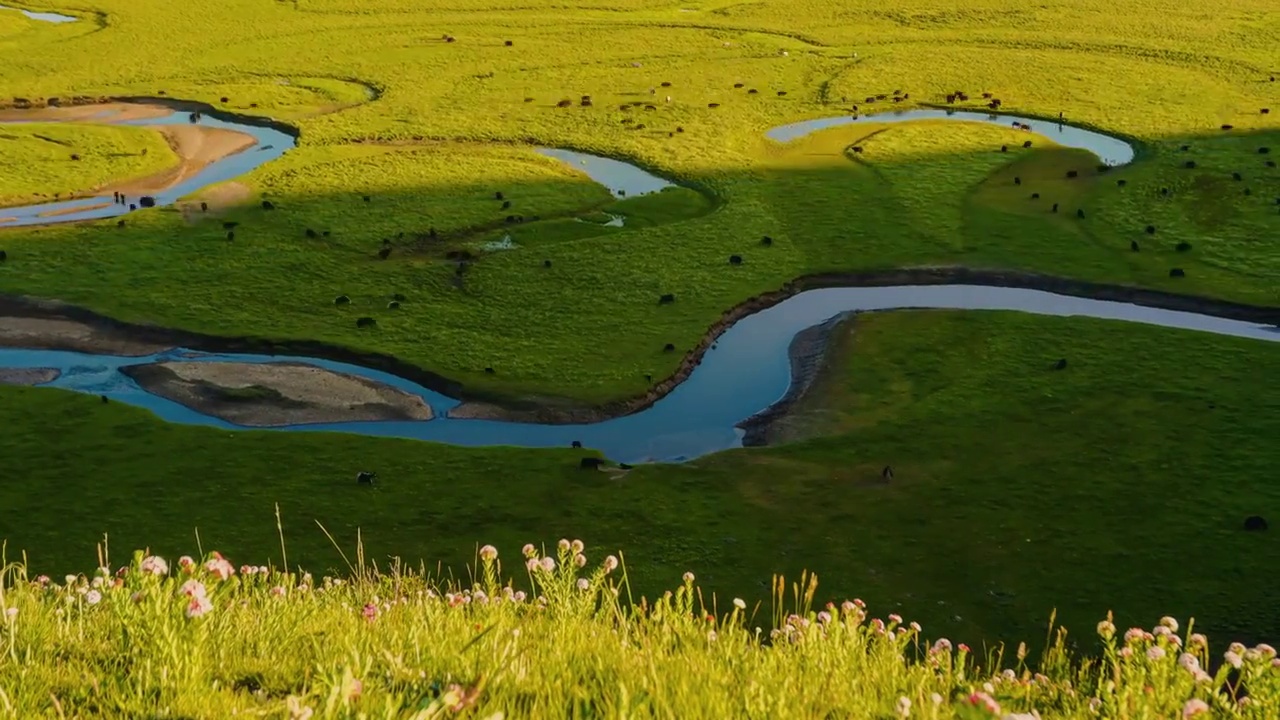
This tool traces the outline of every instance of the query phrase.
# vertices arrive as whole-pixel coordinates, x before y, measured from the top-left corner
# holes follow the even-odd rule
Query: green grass
[[[121,317],[219,333],[317,339],[389,353],[490,393],[601,402],[644,392],[643,375],[663,376],[679,359],[659,351],[668,342],[687,347],[728,307],[806,272],[934,264],[986,265],[1209,295],[1260,304],[1280,304],[1280,256],[1270,239],[1280,228],[1280,175],[1255,150],[1280,144],[1280,113],[1260,114],[1273,100],[1271,53],[1280,31],[1256,19],[1267,3],[1247,0],[1225,9],[1204,0],[1171,8],[1153,0],[1116,7],[1089,0],[1044,8],[997,0],[978,10],[949,0],[920,0],[888,11],[863,0],[676,7],[654,2],[589,3],[572,11],[536,4],[515,11],[476,1],[429,9],[416,6],[234,2],[204,12],[200,33],[146,4],[96,0],[112,20],[104,30],[47,29],[18,48],[0,48],[0,97],[159,92],[291,120],[301,129],[301,148],[239,181],[279,202],[288,212],[259,216],[250,207],[230,213],[243,223],[235,244],[226,244],[216,222],[188,225],[173,211],[144,212],[108,240],[93,225],[7,232],[0,236],[14,261],[0,271],[0,290],[58,297]],[[842,112],[868,94],[910,91],[906,106],[936,102],[955,88],[998,94],[1008,112],[1058,116],[1132,138],[1141,151],[1133,167],[1094,178],[1092,159],[1040,143],[1023,153],[1020,134],[996,126],[893,126],[868,141],[856,165],[843,150],[873,126],[833,131],[781,148],[762,137],[773,124]],[[610,208],[604,190],[532,157],[521,144],[571,147],[628,159],[697,188],[708,196],[634,207],[626,229],[598,228],[571,217]],[[515,250],[491,253],[469,270],[461,289],[432,248],[397,248],[386,264],[373,257],[382,239],[434,227],[480,243],[503,237],[505,212],[485,199],[499,184],[509,190],[519,214],[547,219],[514,227]],[[414,296],[399,315],[363,332],[330,304],[338,293],[378,300],[395,291]],[[324,244],[301,240],[308,225],[334,233]],[[556,101],[592,95],[593,107],[555,108]],[[653,296],[670,291],[683,299],[676,307],[657,308]],[[1070,164],[1083,172],[1071,183],[1054,176]],[[778,241],[767,254],[755,244],[766,233]],[[747,263],[730,271],[724,259],[742,254]],[[269,38],[248,34],[248,26],[273,28]],[[379,199],[364,208],[357,197],[367,190]],[[1035,179],[1014,188],[1012,174]],[[630,105],[654,101],[653,113]]]
[[[510,547],[549,534],[576,534],[591,544],[625,551],[636,591],[652,595],[685,569],[696,571],[709,592],[764,600],[771,574],[813,570],[823,579],[822,601],[854,594],[962,640],[1035,640],[1055,608],[1068,626],[1083,628],[1111,609],[1126,623],[1167,612],[1196,617],[1209,631],[1235,639],[1261,640],[1279,621],[1264,583],[1250,582],[1280,560],[1266,536],[1240,530],[1247,515],[1275,517],[1280,498],[1270,480],[1276,462],[1280,397],[1259,380],[1280,371],[1280,345],[1111,322],[1000,313],[906,312],[861,316],[814,395],[825,400],[798,412],[809,440],[773,448],[725,452],[687,465],[639,467],[619,480],[577,469],[580,452],[565,450],[473,449],[339,434],[236,432],[161,423],[147,412],[57,390],[2,388],[0,449],[13,482],[0,485],[0,536],[50,574],[75,568],[105,532],[115,546],[152,548],[168,555],[196,552],[195,536],[237,558],[279,562],[272,513],[279,502],[292,559],[316,570],[344,567],[317,523],[322,523],[349,554],[360,533],[368,559],[438,560],[459,570],[482,541]],[[375,490],[354,483],[354,474],[371,468],[380,474]],[[885,463],[896,469],[893,485],[878,484]],[[1050,370],[1059,357],[1070,358],[1067,371]]]
[[[156,131],[135,127],[58,123],[34,123],[0,126],[0,162],[7,170],[0,177],[0,207],[47,202],[59,197],[66,199],[115,182],[144,177],[176,165],[178,160],[163,137]]]
[[[239,572],[217,553],[174,561],[138,552],[127,566],[117,558],[90,576],[70,574],[61,582],[27,573],[22,566],[6,568],[0,599],[0,700],[8,718],[275,716],[292,720],[371,717],[427,720],[464,715],[477,718],[768,717],[1060,718],[1119,717],[1273,717],[1280,701],[1274,647],[1231,646],[1227,653],[1241,669],[1225,663],[1212,675],[1220,647],[1169,616],[1148,632],[1139,627],[1122,634],[1105,619],[1088,642],[1102,657],[1084,661],[1066,649],[1062,629],[1040,659],[1011,647],[1004,656],[977,654],[914,623],[853,601],[815,606],[811,577],[789,586],[780,577],[769,605],[705,596],[692,575],[657,599],[632,603],[623,563],[567,538],[543,553],[527,545],[528,562],[548,565],[525,571],[522,556],[487,545],[472,577],[443,583],[406,568],[320,579],[292,567],[242,566]],[[532,592],[515,591],[507,577],[524,577]]]

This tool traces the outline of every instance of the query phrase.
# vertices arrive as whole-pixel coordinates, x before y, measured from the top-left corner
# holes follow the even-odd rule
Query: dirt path
[[[301,363],[273,363],[167,362],[126,367],[121,370],[149,391],[202,413],[244,426],[267,427],[299,424],[391,420],[430,420],[433,416],[430,406],[418,396],[378,382]]]

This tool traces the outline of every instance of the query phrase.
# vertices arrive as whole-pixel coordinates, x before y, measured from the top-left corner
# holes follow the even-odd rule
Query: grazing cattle
[[[201,117],[200,112],[192,112],[189,116],[189,122],[193,124],[198,123]]]
[[[1080,220],[1085,218],[1085,213],[1083,209],[1078,209],[1077,212],[1077,216]]]
[[[586,457],[580,459],[580,469],[598,469],[605,462],[599,458],[590,457]]]
[[[954,94],[950,94],[946,96],[947,103],[952,104],[956,103],[956,97]],[[870,101],[870,99],[867,100]]]
[[[664,352],[674,352],[675,348],[674,344],[668,343],[664,345]]]
[[[1225,131],[1231,130],[1233,129],[1233,125],[1229,124],[1222,124],[1221,129]]]
[[[590,99],[585,98],[580,101],[580,105],[583,107],[591,107],[593,104]]]
[[[548,268],[552,267],[552,261],[546,258],[543,262],[543,266],[544,268]]]
[[[676,128],[676,133],[684,133],[684,129],[681,125]]]
[[[771,246],[774,240],[769,236],[762,236],[761,244],[765,246]]]
[[[1247,188],[1243,189],[1243,193],[1246,197],[1251,195],[1251,189]]]
[[[122,228],[126,226],[125,220],[122,219],[117,222],[117,226],[118,228]]]
[[[1070,179],[1078,177],[1078,171],[1074,170],[1070,170],[1066,172],[1066,177]]]
[[[1271,168],[1275,168],[1276,166],[1276,162],[1272,160],[1269,160],[1265,162],[1265,166]]]
[[[1244,522],[1244,529],[1247,531],[1263,531],[1268,530],[1269,525],[1266,519],[1260,516],[1254,515],[1246,518]]]
[[[854,146],[853,145],[852,150],[855,154],[860,154],[863,152],[863,148],[860,146]]]
[[[758,94],[758,90],[754,88],[752,88],[748,90],[748,94]]]
[[[646,382],[652,382],[652,376],[651,374],[647,374],[643,377],[645,377]]]
[[[375,326],[377,321],[371,317],[361,317],[356,319],[356,324],[357,328],[362,328]]]
[[[1268,108],[1261,108],[1260,111],[1261,114],[1268,114],[1270,113],[1270,109]]]
[[[1031,148],[1033,143],[1031,142],[1033,141],[1028,140],[1023,143],[1023,148]]]
[[[387,305],[387,310],[396,310],[400,309],[401,305],[400,301],[391,300]]]
[[[315,239],[318,237],[318,233],[310,228],[306,228],[305,233],[306,237],[310,239]]]
[[[1189,242],[1183,241],[1177,244],[1175,248],[1178,252],[1189,252],[1192,248],[1192,246]]]
[[[101,396],[100,396],[102,405],[103,404],[109,404],[109,401],[110,402],[108,397],[104,395],[103,395]]]
[[[644,105],[644,110],[648,112],[652,112],[657,110],[656,106],[652,105]]]
[[[1147,225],[1145,229],[1146,233],[1153,236],[1156,232],[1156,227],[1153,225]]]
[[[729,263],[732,265],[741,265],[743,261],[741,256],[737,255],[731,255],[729,258]]]
[[[511,40],[505,40],[504,42],[504,46],[508,47],[512,47],[513,45],[513,41]]]
[[[675,302],[675,298],[674,294],[662,294],[659,300],[659,304],[670,304]]]
[[[1168,196],[1170,192],[1169,188],[1165,187],[1161,187],[1160,192],[1161,196]]]
[[[993,94],[990,92],[985,92],[981,94],[984,99],[991,99]]]
[[[487,374],[495,374],[496,371],[491,367],[486,367],[483,371]]]
[[[563,99],[557,103],[557,107],[562,108],[567,108],[572,106],[572,101],[567,99]]]
[[[388,238],[384,238],[381,243],[385,246],[390,246],[392,241]]]
[[[82,157],[78,154],[71,154],[69,158],[73,161],[80,161]]]
[[[1257,152],[1259,153],[1257,154],[1269,154],[1270,150],[1269,151],[1269,147],[1259,147]]]
[[[787,91],[777,91],[777,96],[782,97],[787,95]]]
[[[444,39],[446,43],[453,43],[456,41],[456,37],[445,35]]]
[[[496,191],[494,196],[496,200],[504,200],[504,196],[503,192],[500,191]]]
[[[1059,204],[1058,203],[1054,203],[1051,210],[1053,213],[1057,213],[1059,208]]]
[[[1068,363],[1066,359],[1062,358],[1063,359],[1059,359],[1055,365],[1055,370],[1062,370],[1066,368]]]
[[[338,295],[334,300],[334,305],[348,305],[351,301],[349,296],[345,295]]]
[[[1120,179],[1118,180],[1117,181],[1117,186],[1122,187],[1126,186],[1127,182],[1125,179]]]
[[[509,209],[511,206],[511,202],[509,201],[503,201],[502,208],[500,209]]]
[[[229,102],[229,98],[227,97],[221,97],[220,99],[221,103],[225,103],[224,104]]]
[[[1131,241],[1130,246],[1131,251],[1136,252],[1140,252],[1140,247],[1138,241]]]
[[[878,100],[882,100],[886,99],[887,95],[885,94],[878,94],[874,97]]]
[[[1180,268],[1174,268],[1169,271],[1169,277],[1174,278],[1178,278],[1185,277],[1185,271]]]
[[[1031,197],[1032,201],[1040,198],[1040,194],[1038,193],[1032,193],[1030,197]]]
[[[744,87],[744,83],[736,83],[732,86],[736,89],[740,89]]]
[[[1232,172],[1232,176],[1235,181],[1242,181],[1243,179],[1241,174],[1237,172]]]
[[[366,484],[373,485],[376,478],[376,473],[374,472],[361,471],[357,473],[356,479],[359,484]]]
[[[229,241],[234,241],[235,237],[235,235],[234,231],[228,231],[226,234],[226,240]]]
[[[1180,150],[1184,152],[1188,151],[1190,150],[1190,146],[1185,144],[1180,146]]]
[[[392,297],[393,300],[400,302],[406,301],[406,296],[400,293],[395,293]]]
[[[7,252],[2,250],[0,250],[0,263],[6,262],[7,260]]]
[[[208,208],[208,203],[206,202],[201,202],[200,206],[202,212],[207,212]]]
[[[1014,184],[1017,185],[1021,185],[1021,180],[1020,176],[1015,176],[1014,180]]]
[[[891,466],[886,465],[882,470],[881,476],[884,481],[890,481],[894,478],[894,473]]]
[[[387,246],[382,248],[378,252],[378,257],[383,260],[387,260],[392,251],[391,246]]]
[[[534,101],[534,98],[530,97],[525,97],[524,100],[525,103],[530,103]]]
[[[671,87],[672,83],[668,81],[664,81],[660,83],[661,87]]]
[[[708,104],[708,107],[713,109],[719,107],[719,103],[718,103],[713,102]]]
[[[577,440],[573,440],[575,441],[571,441],[571,448],[576,449],[581,449],[583,446],[581,442]]]
[[[1187,169],[1195,169],[1197,165],[1195,161],[1189,160],[1184,163],[1184,167]]]
[[[139,203],[141,207],[146,208],[154,207],[156,203],[155,198],[150,196],[143,196],[139,199]]]
[[[1003,153],[1007,153],[1008,149],[1007,145],[1002,145],[1001,148],[1001,152]]]
[[[1096,166],[1096,170],[1099,174],[1103,174],[1108,172],[1111,170],[1111,166],[1103,164],[1099,164],[1101,165]]]
[[[261,205],[263,210],[267,210],[268,211],[276,209],[274,205],[271,201],[263,200]]]
[[[629,470],[633,468],[633,466],[629,464],[625,463],[619,463],[617,468],[624,470]]]

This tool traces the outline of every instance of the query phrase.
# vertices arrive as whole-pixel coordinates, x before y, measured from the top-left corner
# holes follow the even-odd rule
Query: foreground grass
[[[35,123],[0,126],[0,164],[7,169],[0,177],[0,207],[45,202],[60,196],[64,199],[108,184],[143,177],[177,164],[177,158],[163,137],[157,131],[136,127],[57,123]]]
[[[1084,0],[1041,7],[1000,0],[978,10],[952,0],[917,0],[889,11],[865,0],[677,7],[655,2],[584,3],[570,12],[546,3],[496,13],[489,2],[454,3],[445,8],[339,0],[299,5],[238,0],[204,10],[198,32],[154,2],[94,1],[112,19],[105,29],[48,28],[0,50],[0,97],[122,93],[200,99],[228,109],[290,119],[302,130],[299,149],[240,181],[285,209],[269,216],[248,205],[225,218],[241,223],[235,243],[226,243],[219,218],[187,225],[178,212],[138,212],[123,231],[104,236],[99,225],[6,232],[0,238],[11,259],[0,271],[0,291],[58,297],[128,319],[229,334],[318,339],[392,354],[491,393],[597,402],[641,393],[679,361],[662,346],[690,347],[724,309],[804,273],[942,263],[1012,268],[1280,305],[1280,253],[1268,239],[1280,231],[1280,175],[1257,150],[1280,147],[1280,114],[1269,79],[1278,29],[1256,21],[1265,1],[1106,4]],[[940,103],[958,87],[974,95],[965,108],[982,108],[981,92],[996,93],[1008,112],[1065,118],[1132,138],[1140,150],[1134,166],[1098,176],[1092,159],[1039,141],[1023,152],[1023,135],[997,126],[945,126],[848,128],[781,147],[762,138],[769,126],[808,117]],[[561,213],[602,209],[605,191],[535,162],[533,145],[576,148],[624,158],[712,194],[717,212],[673,202],[618,231],[563,219]],[[515,249],[489,254],[457,281],[454,267],[417,245],[415,232],[489,227],[477,240],[500,239],[511,212],[560,219],[514,228]],[[399,314],[364,332],[330,304],[339,293],[378,301],[395,292],[413,296]],[[900,104],[862,100],[897,89],[911,95]],[[403,234],[387,263],[375,258],[383,240]],[[306,227],[333,232],[325,242],[305,243]],[[487,200],[497,188],[512,196],[512,209]],[[656,296],[676,293],[677,305],[658,309]],[[856,159],[843,151],[856,142],[867,146]],[[272,27],[269,38],[246,32],[245,27]]]
[[[91,576],[69,575],[61,583],[19,567],[6,568],[0,588],[0,718],[137,717],[225,718],[242,714],[298,720],[369,717],[426,720],[462,714],[487,720],[548,717],[995,718],[1014,720],[1058,718],[1274,717],[1280,710],[1280,661],[1271,645],[1237,646],[1210,648],[1206,637],[1166,616],[1150,631],[1135,627],[1122,634],[1108,619],[1098,624],[1092,659],[1071,655],[1064,646],[1062,630],[1039,661],[1025,659],[1025,648],[981,656],[894,614],[874,618],[860,599],[814,607],[815,577],[790,586],[778,578],[770,606],[705,597],[687,572],[683,584],[651,601],[632,597],[616,556],[590,561],[582,542],[563,540],[543,552],[529,544],[505,569],[494,546],[481,547],[474,577],[441,585],[412,570],[318,579],[300,570],[232,564],[214,551],[201,563],[186,556],[173,563],[141,552],[120,568],[107,562]],[[524,576],[532,591],[516,590],[507,577]]]
[[[278,502],[291,559],[319,571],[346,568],[320,524],[349,556],[362,539],[366,557],[383,565],[392,557],[464,567],[481,541],[511,547],[542,534],[571,534],[626,553],[632,586],[650,597],[687,568],[720,597],[767,598],[769,576],[811,570],[824,578],[821,601],[856,595],[965,642],[1036,640],[1054,608],[1068,627],[1086,627],[1110,609],[1126,624],[1166,612],[1192,617],[1223,640],[1259,641],[1273,637],[1280,616],[1263,579],[1280,560],[1280,551],[1266,534],[1241,531],[1245,516],[1280,517],[1272,470],[1279,462],[1280,398],[1263,379],[1280,373],[1280,345],[1114,322],[1003,313],[904,312],[861,316],[841,343],[813,404],[800,406],[797,444],[721,453],[684,466],[641,466],[619,479],[578,469],[579,451],[465,448],[338,434],[238,432],[162,424],[147,412],[56,389],[0,388],[0,449],[10,481],[0,485],[0,537],[51,575],[74,570],[105,533],[115,547],[143,547],[168,555],[197,554],[196,538],[231,555],[281,564],[273,516]],[[355,472],[377,470],[381,483],[374,489],[355,485]],[[891,485],[879,483],[886,463],[897,472]],[[1050,370],[1060,356],[1070,359],[1067,371]]]

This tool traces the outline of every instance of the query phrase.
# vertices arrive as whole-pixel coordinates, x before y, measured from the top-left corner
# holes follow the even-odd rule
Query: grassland
[[[1280,497],[1271,482],[1280,400],[1263,379],[1280,370],[1280,346],[1110,322],[997,313],[912,312],[862,316],[836,348],[830,370],[812,395],[822,402],[798,407],[802,442],[766,449],[727,452],[681,466],[643,466],[618,479],[577,469],[580,453],[566,450],[469,449],[345,435],[238,432],[162,424],[148,413],[64,391],[3,388],[1,451],[13,482],[0,486],[0,535],[53,575],[76,568],[105,532],[115,547],[147,546],[167,555],[196,552],[195,536],[242,562],[280,562],[273,512],[278,502],[291,559],[318,571],[346,567],[316,523],[322,523],[350,556],[359,532],[368,560],[440,561],[460,574],[478,542],[514,546],[540,534],[572,534],[627,554],[634,590],[651,596],[686,569],[695,571],[708,592],[763,601],[772,573],[818,572],[824,600],[854,594],[960,640],[1035,640],[1055,608],[1070,627],[1088,627],[1110,609],[1126,624],[1163,611],[1195,616],[1210,632],[1233,639],[1266,639],[1279,621],[1261,578],[1280,558],[1266,536],[1240,530],[1246,515],[1275,516]],[[361,469],[376,469],[382,484],[372,491],[352,480]],[[896,469],[891,486],[878,482],[885,463]],[[1068,371],[1049,369],[1059,356],[1071,359]]]
[[[200,33],[148,3],[101,2],[112,23],[95,33],[49,26],[1,56],[0,96],[38,97],[72,93],[168,95],[286,119],[301,128],[301,147],[241,181],[280,200],[289,212],[269,217],[231,210],[245,230],[228,246],[216,221],[187,226],[177,214],[157,210],[105,241],[92,225],[4,233],[1,241],[16,261],[0,271],[0,290],[55,296],[126,318],[227,334],[319,339],[393,354],[487,392],[603,401],[644,392],[643,375],[664,376],[679,361],[662,346],[689,347],[722,310],[805,272],[930,264],[994,265],[1266,303],[1280,304],[1280,256],[1268,239],[1279,226],[1280,176],[1256,149],[1279,144],[1280,114],[1268,66],[1278,30],[1257,20],[1266,3],[1128,3],[1121,9],[1085,0],[1042,9],[995,1],[981,8],[935,0],[885,10],[863,2],[672,6],[661,3],[588,3],[571,12],[547,6],[511,11],[474,1],[427,9],[408,4],[265,4],[245,1],[203,10]],[[471,268],[461,288],[437,249],[406,241],[383,263],[373,257],[385,238],[451,228],[481,231],[477,240],[501,239],[506,209],[484,201],[500,183],[526,217],[601,210],[605,197],[533,158],[527,143],[577,148],[628,159],[714,195],[716,212],[668,206],[669,216],[608,231],[561,219],[521,228],[516,250],[490,254]],[[762,138],[768,127],[799,118],[842,113],[865,96],[901,89],[912,96],[899,106],[936,103],[955,88],[996,93],[1008,112],[1057,117],[1129,137],[1140,146],[1139,161],[1124,171],[1094,177],[1091,159],[1043,144],[1008,156],[995,152],[1013,133],[994,127],[893,127],[866,142],[871,152],[854,164],[841,150],[877,128],[843,129],[781,148]],[[338,293],[380,299],[394,291],[415,296],[401,314],[364,333],[329,304]],[[302,243],[303,229],[321,225],[333,233],[328,243]],[[555,108],[560,99],[591,95],[592,107]],[[670,291],[682,298],[676,307],[656,309],[654,297]],[[244,35],[246,19],[273,30],[269,38]],[[1088,212],[1049,214],[1051,202]],[[777,241],[768,253],[755,245],[765,233]],[[1070,184],[1059,175],[1068,166],[1083,177]],[[725,266],[730,253],[747,258],[739,269]],[[592,307],[566,323],[566,308]],[[630,106],[653,99],[654,113]]]
[[[34,123],[0,127],[0,162],[7,170],[0,178],[0,207],[48,202],[58,197],[66,199],[108,184],[147,176],[177,164],[178,160],[162,136],[153,130],[134,127],[55,123]]]
[[[113,716],[207,718],[254,716],[306,720],[369,717],[429,720],[460,715],[495,720],[510,717],[714,717],[1034,719],[1108,717],[1274,717],[1278,696],[1274,647],[1231,645],[1222,664],[1197,625],[1165,616],[1150,631],[1137,627],[1123,633],[1104,619],[1088,642],[1102,657],[1085,661],[1066,650],[1062,631],[1040,659],[1011,648],[1004,657],[981,654],[859,600],[815,605],[811,577],[789,586],[780,577],[770,604],[710,603],[692,576],[651,603],[632,604],[623,564],[574,539],[545,550],[527,545],[524,557],[487,545],[468,580],[440,583],[410,570],[320,578],[264,566],[233,566],[218,553],[170,560],[138,551],[129,565],[116,561],[89,576],[73,574],[59,581],[7,567],[0,602],[0,710],[5,717],[46,718]],[[532,591],[516,590],[504,580],[512,574],[527,577]]]

